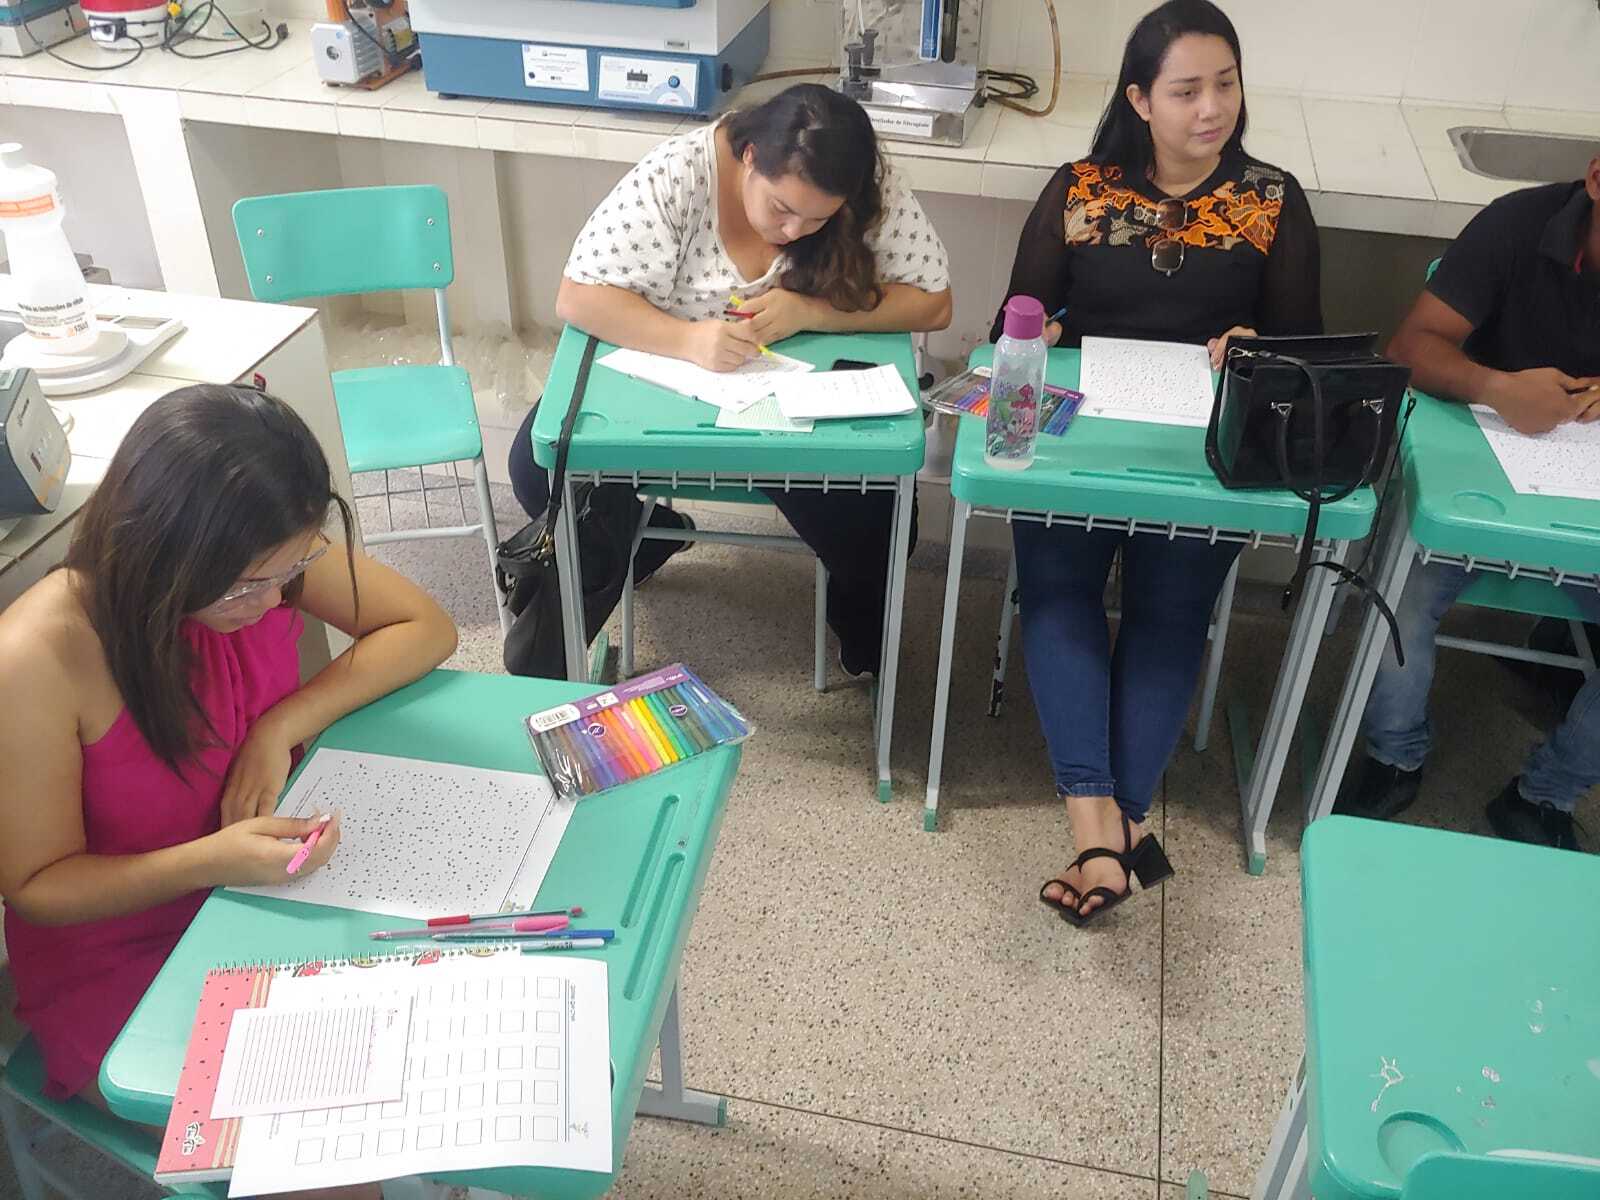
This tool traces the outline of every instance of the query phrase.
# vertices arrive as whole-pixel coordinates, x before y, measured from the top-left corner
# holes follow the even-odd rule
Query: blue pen
[[[1067,310],[1067,306],[1064,305],[1046,319],[1046,324],[1052,323],[1058,321],[1063,317]]]

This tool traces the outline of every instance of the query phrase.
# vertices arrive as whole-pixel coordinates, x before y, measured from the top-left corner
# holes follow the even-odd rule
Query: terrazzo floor
[[[983,715],[1004,564],[997,554],[969,556],[955,657],[940,833],[924,834],[920,821],[943,586],[944,546],[930,542],[915,554],[909,581],[891,804],[873,799],[867,689],[834,673],[825,695],[810,688],[811,564],[803,555],[703,544],[671,561],[639,594],[637,670],[685,659],[755,722],[683,964],[682,1009],[687,1083],[732,1097],[729,1126],[715,1130],[641,1118],[635,1123],[615,1197],[633,1200],[703,1197],[1069,1197],[1075,1200],[1179,1200],[1191,1170],[1204,1171],[1214,1196],[1247,1196],[1301,1048],[1298,755],[1292,761],[1271,830],[1266,876],[1245,874],[1237,841],[1238,805],[1223,717],[1204,754],[1183,743],[1166,776],[1154,817],[1178,876],[1088,931],[1073,930],[1036,903],[1038,884],[1065,863],[1067,839],[1016,647],[1010,695],[1001,720]],[[1445,653],[1435,694],[1436,752],[1411,820],[1486,834],[1481,806],[1511,776],[1556,714],[1547,700],[1489,658]],[[452,667],[499,671],[499,644],[482,545],[460,541],[381,547],[378,554],[421,582],[449,608],[463,633]],[[1241,590],[1223,689],[1261,712],[1288,628],[1269,597]],[[1353,640],[1349,621],[1326,645],[1310,702],[1326,710]],[[78,1153],[91,1195],[142,1200],[156,1192]],[[1516,638],[1522,622],[1464,613],[1452,628]],[[700,510],[700,523],[770,528],[766,511]],[[522,523],[507,489],[495,490],[503,535]],[[382,504],[362,502],[365,527],[383,527]],[[0,1200],[17,1196],[7,1164],[0,1164]],[[1592,797],[1579,816],[1600,832],[1600,809]]]

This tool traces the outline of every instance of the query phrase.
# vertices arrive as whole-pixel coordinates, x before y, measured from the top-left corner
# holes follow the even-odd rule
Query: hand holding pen
[[[327,862],[339,844],[340,832],[338,817],[332,813],[312,818],[256,817],[234,822],[205,839],[208,845],[207,861],[215,864],[214,886],[280,885],[313,873]]]

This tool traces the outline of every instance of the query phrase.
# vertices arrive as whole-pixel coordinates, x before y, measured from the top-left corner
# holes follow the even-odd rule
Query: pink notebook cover
[[[233,1014],[240,1009],[264,1007],[276,967],[213,970],[207,973],[154,1175],[160,1183],[202,1182],[226,1179],[230,1176],[240,1133],[242,1118],[214,1119],[210,1116],[222,1059]]]

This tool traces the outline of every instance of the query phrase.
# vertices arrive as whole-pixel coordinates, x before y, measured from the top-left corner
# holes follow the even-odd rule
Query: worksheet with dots
[[[1600,423],[1565,423],[1542,435],[1529,435],[1513,430],[1494,410],[1474,404],[1472,411],[1512,488],[1518,493],[1600,500]]]
[[[341,841],[334,855],[321,869],[274,886],[238,888],[243,892],[414,918],[504,910],[515,899],[533,899],[569,821],[575,800],[560,798],[542,775],[479,769],[444,763],[323,748],[314,753],[277,809],[278,816],[307,817],[336,810],[340,814]]]
[[[1207,426],[1213,405],[1213,382],[1209,354],[1205,345],[1086,336],[1082,341],[1079,389],[1085,396],[1079,415],[1199,427]]]
[[[414,1006],[406,1058],[403,1096],[395,1101],[245,1118],[230,1186],[232,1196],[260,1195],[451,1171],[523,1165],[607,1171],[612,1167],[611,1087],[606,965],[602,961],[551,954],[523,955],[515,949],[425,954],[363,966],[359,959],[333,970],[274,980],[267,1007],[308,1008],[410,999]]]

